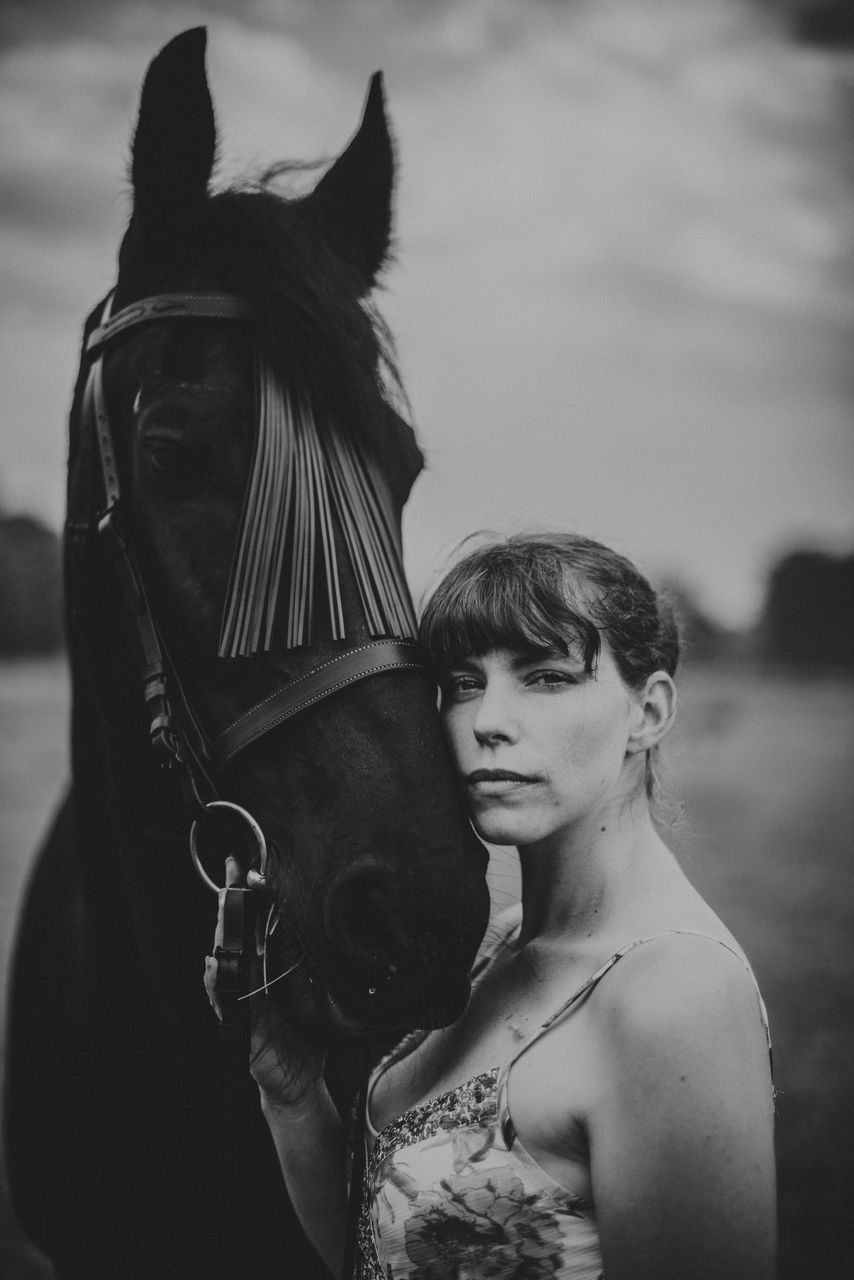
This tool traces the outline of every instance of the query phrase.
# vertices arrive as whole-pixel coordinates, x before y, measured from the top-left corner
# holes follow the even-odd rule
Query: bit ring
[[[240,805],[229,801],[215,800],[205,805],[205,812],[215,809],[227,809],[237,814],[244,819],[256,841],[260,855],[260,877],[264,879],[267,862],[267,846],[263,831],[252,815]],[[198,846],[198,820],[194,820],[190,830],[190,853],[194,867],[202,880],[214,893],[219,893],[224,886],[218,885],[207,872],[202,863]]]

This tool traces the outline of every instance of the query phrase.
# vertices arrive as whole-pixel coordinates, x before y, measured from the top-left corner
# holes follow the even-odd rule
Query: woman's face
[[[518,652],[502,648],[469,658],[452,667],[443,678],[442,715],[456,763],[465,785],[476,829],[484,840],[498,844],[526,845],[556,836],[578,834],[622,811],[643,773],[643,754],[626,754],[632,729],[639,727],[643,715],[641,704],[624,683],[605,642],[593,675],[586,673],[582,660],[555,652]]]

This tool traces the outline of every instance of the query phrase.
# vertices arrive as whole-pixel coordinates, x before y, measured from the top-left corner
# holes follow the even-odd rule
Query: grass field
[[[697,669],[684,677],[678,728],[669,742],[669,786],[673,800],[684,801],[684,814],[671,829],[671,839],[689,875],[731,926],[751,957],[770,1008],[777,1088],[781,1242],[779,1280],[847,1280],[854,1272],[854,1229],[850,1207],[854,1184],[854,871],[854,682],[733,670]],[[26,664],[0,668],[0,964],[5,974],[11,930],[27,865],[65,777],[66,681],[58,664]],[[40,1280],[50,1274],[27,1250],[13,1224],[0,1185],[0,1280]],[[513,873],[502,863],[492,873],[498,893],[513,892]]]
[[[68,767],[67,753],[68,683],[62,661],[0,664],[0,981],[0,1048],[4,1039],[7,970],[17,908],[34,851],[64,785]],[[0,1280],[43,1280],[52,1272],[25,1242],[10,1214],[3,1167],[0,1161]]]
[[[854,1180],[854,867],[854,683],[798,678],[733,676],[708,672],[688,686],[673,768],[687,803],[689,829],[678,841],[688,873],[742,941],[755,967],[770,1010],[778,1100],[781,1280],[854,1276],[854,1221],[850,1209]]]

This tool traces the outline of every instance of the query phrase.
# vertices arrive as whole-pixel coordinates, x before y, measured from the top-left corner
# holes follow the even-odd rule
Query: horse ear
[[[361,122],[357,131],[344,151],[324,175],[306,201],[314,213],[321,217],[329,230],[335,247],[345,259],[358,269],[371,287],[387,256],[390,248],[394,173],[394,153],[385,110],[382,72],[377,72],[371,77]]]
[[[205,200],[216,154],[216,124],[205,71],[206,28],[199,27],[183,32],[167,44],[151,62],[142,87],[138,118],[132,144],[131,177],[134,194],[134,215],[147,242],[152,237],[163,245],[186,229]]]

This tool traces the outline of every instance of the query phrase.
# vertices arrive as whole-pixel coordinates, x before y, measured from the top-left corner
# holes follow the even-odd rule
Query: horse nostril
[[[326,936],[348,965],[356,966],[368,975],[372,984],[387,980],[395,973],[406,958],[409,946],[382,869],[374,866],[351,869],[338,879],[329,891],[326,906]]]

